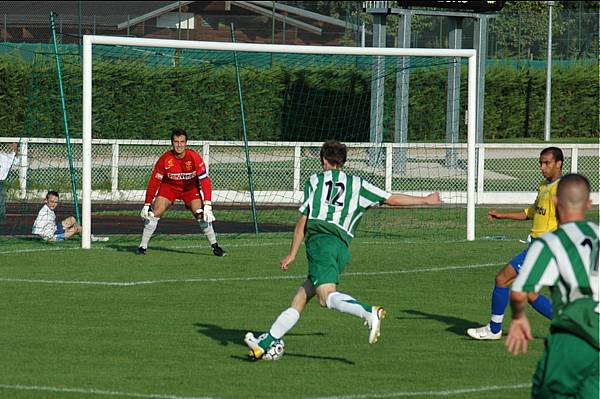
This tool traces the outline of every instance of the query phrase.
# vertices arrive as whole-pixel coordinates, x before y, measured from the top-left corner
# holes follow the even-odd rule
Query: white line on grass
[[[4,251],[0,251],[0,254],[7,254],[5,255],[15,254],[54,251],[62,251],[83,250],[78,247],[52,247],[50,248],[35,248],[17,249]],[[291,240],[287,239],[288,240],[261,242],[252,242],[239,244],[228,242],[225,245],[229,248],[263,247],[284,245],[289,246]],[[390,239],[383,239],[376,241],[354,241],[352,246],[367,245],[390,245]],[[175,246],[169,246],[170,249],[210,249],[209,246],[202,244],[193,244],[195,245]],[[120,249],[106,246],[96,246],[91,249],[94,250],[120,251]],[[436,244],[448,244],[466,242],[466,240],[450,240],[446,241],[436,241]],[[423,241],[398,240],[394,240],[395,243],[402,244],[417,244]]]
[[[0,389],[13,390],[39,391],[69,393],[78,393],[91,395],[115,396],[140,398],[163,399],[213,399],[215,398],[205,396],[199,397],[185,397],[167,394],[151,394],[133,393],[93,389],[61,387],[38,386],[18,385],[12,385],[0,384]]]
[[[0,251],[0,254],[16,254],[36,252],[57,251],[64,251],[83,250],[78,247],[53,247],[51,248],[35,248],[17,249],[5,251]],[[289,245],[290,240],[283,241],[256,242],[252,242],[239,244],[231,243],[226,244],[228,248],[264,247],[268,246]],[[203,244],[192,244],[194,245],[174,246],[169,246],[169,249],[210,249],[210,246]],[[91,249],[91,250],[114,251],[119,251],[122,249],[103,246],[98,246]]]
[[[305,278],[305,275],[280,275],[276,276],[238,277],[203,278],[181,279],[149,280],[122,282],[98,281],[72,280],[55,280],[33,279],[7,278],[0,278],[0,282],[14,283],[58,284],[56,285],[64,284],[110,286],[123,287],[172,283],[194,283],[217,282],[250,281],[282,280],[289,279],[300,279]],[[344,273],[344,277],[353,276],[377,276],[416,273],[437,272],[441,271],[467,269],[475,269],[501,265],[505,263],[492,263],[468,265],[463,265],[414,269],[385,271],[363,272],[352,272]]]
[[[0,254],[13,254],[30,253],[37,252],[56,251],[69,250],[76,249],[80,249],[78,248],[31,248],[29,249],[18,249],[6,251],[1,251]]]
[[[516,384],[518,385],[494,386],[489,386],[457,389],[436,391],[415,391],[393,392],[382,394],[362,394],[339,396],[332,396],[313,398],[310,399],[373,399],[403,397],[412,397],[451,396],[469,393],[479,393],[493,391],[515,390],[530,388],[531,384]],[[90,395],[118,396],[125,397],[160,399],[215,399],[207,396],[198,397],[185,397],[168,394],[151,394],[133,393],[93,389],[61,387],[14,385],[0,384],[0,389],[13,390],[20,390],[72,393],[78,393]]]
[[[421,391],[393,392],[382,394],[362,394],[338,396],[332,396],[309,398],[312,399],[376,399],[385,398],[408,397],[421,397],[444,396],[451,396],[469,393],[479,393],[493,391],[516,390],[530,388],[532,384],[516,384],[518,385],[494,386],[489,386],[469,388],[435,391]]]

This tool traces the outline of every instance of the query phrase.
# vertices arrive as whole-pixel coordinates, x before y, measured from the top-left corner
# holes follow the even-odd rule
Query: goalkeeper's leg
[[[208,223],[203,220],[201,216],[197,219],[198,223],[203,233],[204,233],[208,240],[211,245],[217,244],[216,234],[215,233],[213,228],[212,223]]]
[[[173,202],[167,198],[162,196],[157,196],[155,200],[152,208],[152,212],[147,219],[144,220],[144,227],[140,244],[138,248],[137,253],[141,255],[144,255],[147,248],[150,240],[157,227],[159,219],[165,211],[169,209]]]
[[[213,250],[213,254],[216,256],[226,256],[227,254],[218,244],[215,232],[212,223],[208,223],[203,220],[202,209],[202,204],[200,200],[194,200],[187,204],[196,219],[202,231],[207,238]]]
[[[140,244],[138,249],[138,253],[144,254],[148,246],[149,241],[157,227],[160,218],[155,216],[150,215],[144,222],[144,227]]]

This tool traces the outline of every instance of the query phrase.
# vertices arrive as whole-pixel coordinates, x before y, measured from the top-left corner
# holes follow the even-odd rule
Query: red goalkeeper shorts
[[[161,196],[167,199],[173,203],[177,199],[183,200],[186,205],[190,203],[194,200],[200,200],[200,195],[198,187],[195,187],[189,190],[185,191],[181,191],[168,184],[164,184],[160,186],[157,196]]]

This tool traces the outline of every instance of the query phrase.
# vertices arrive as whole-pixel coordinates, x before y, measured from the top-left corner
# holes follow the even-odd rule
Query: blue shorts
[[[529,249],[529,247],[519,253],[511,259],[509,263],[513,268],[518,275],[519,273],[526,256]]]
[[[54,235],[54,240],[58,241],[62,241],[65,240],[65,236],[64,234],[65,232],[62,223],[57,223],[56,226],[57,228]]]

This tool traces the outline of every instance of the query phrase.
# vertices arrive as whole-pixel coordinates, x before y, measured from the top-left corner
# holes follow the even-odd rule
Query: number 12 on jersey
[[[344,207],[343,200],[342,200],[345,190],[345,185],[341,182],[337,182],[334,184],[332,180],[328,180],[323,183],[327,186],[327,192],[326,199],[328,203],[337,206]],[[336,189],[336,191],[334,195],[334,185]]]

